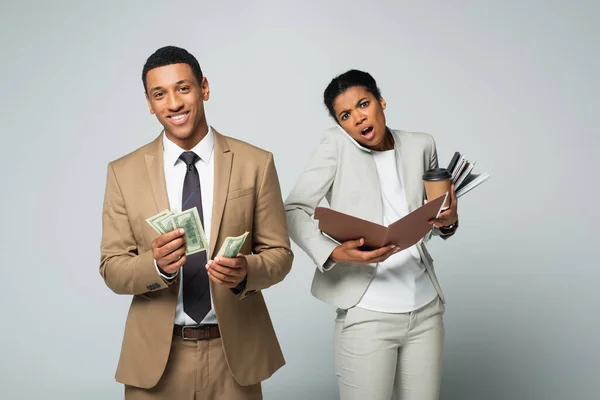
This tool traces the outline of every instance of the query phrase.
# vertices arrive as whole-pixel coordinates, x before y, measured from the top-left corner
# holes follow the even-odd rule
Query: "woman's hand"
[[[332,259],[337,262],[345,262],[365,264],[376,263],[382,262],[395,253],[401,250],[398,246],[391,244],[374,250],[368,251],[359,250],[358,248],[364,244],[364,239],[346,241],[334,249],[330,257]]]
[[[439,214],[437,218],[429,221],[431,223],[433,223],[436,228],[452,226],[458,221],[457,206],[457,200],[454,189],[454,184],[452,184],[450,188],[450,207],[445,211]]]

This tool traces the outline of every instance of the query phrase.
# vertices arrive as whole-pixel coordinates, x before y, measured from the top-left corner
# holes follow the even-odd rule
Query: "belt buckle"
[[[195,341],[199,339],[191,337],[186,337],[185,333],[186,329],[189,329],[200,328],[200,325],[183,325],[181,329],[181,336],[184,341]]]
[[[206,325],[202,325],[198,324],[199,325],[186,325],[182,326],[181,335],[183,340],[191,341],[204,340],[208,339],[210,335],[210,326]],[[192,338],[194,337],[187,338],[185,335],[185,330],[187,329],[202,329],[204,333],[204,337],[202,338]]]

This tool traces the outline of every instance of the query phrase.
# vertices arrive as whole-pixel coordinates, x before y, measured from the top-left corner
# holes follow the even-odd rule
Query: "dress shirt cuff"
[[[178,270],[173,274],[169,274],[169,275],[162,272],[158,266],[156,260],[154,260],[154,264],[159,275],[167,281],[171,281],[176,278],[179,272],[179,270]]]

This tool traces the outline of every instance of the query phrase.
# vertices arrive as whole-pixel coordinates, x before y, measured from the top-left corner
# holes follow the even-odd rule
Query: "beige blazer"
[[[290,270],[293,258],[290,246],[281,192],[272,154],[243,142],[214,132],[214,163],[215,177],[210,245],[212,254],[219,249],[226,237],[239,235],[248,230],[249,236],[241,252],[247,255],[248,273],[246,290],[240,295],[235,295],[229,288],[211,283],[214,307],[220,327],[224,351],[231,373],[240,385],[251,385],[264,380],[285,364],[261,290],[280,282]],[[150,389],[157,384],[165,368],[170,351],[179,286],[179,279],[167,283],[156,271],[150,243],[158,235],[144,220],[169,207],[163,164],[162,133],[157,139],[143,147],[109,164],[102,220],[102,232],[100,272],[107,286],[116,293],[133,295],[126,323],[120,358],[115,379],[121,383]]]
[[[366,290],[373,276],[376,264],[336,263],[328,258],[338,244],[321,233],[312,217],[315,209],[324,198],[331,208],[379,224],[383,224],[383,215],[381,194],[375,162],[368,149],[362,147],[338,126],[326,131],[321,142],[285,202],[286,213],[290,236],[294,242],[310,256],[316,265],[311,291],[316,298],[342,309],[348,309],[357,304]],[[438,163],[434,138],[428,134],[393,130],[397,163],[410,212],[424,204],[425,195],[422,176],[427,169],[437,167]],[[444,297],[436,276],[432,258],[425,245],[431,234],[440,235],[439,229],[435,229],[417,244],[422,261],[442,301]]]

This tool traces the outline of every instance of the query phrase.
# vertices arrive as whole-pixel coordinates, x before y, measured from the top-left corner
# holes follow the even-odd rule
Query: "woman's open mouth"
[[[373,126],[369,126],[361,130],[361,133],[362,137],[368,140],[370,140],[374,138],[374,130]]]

